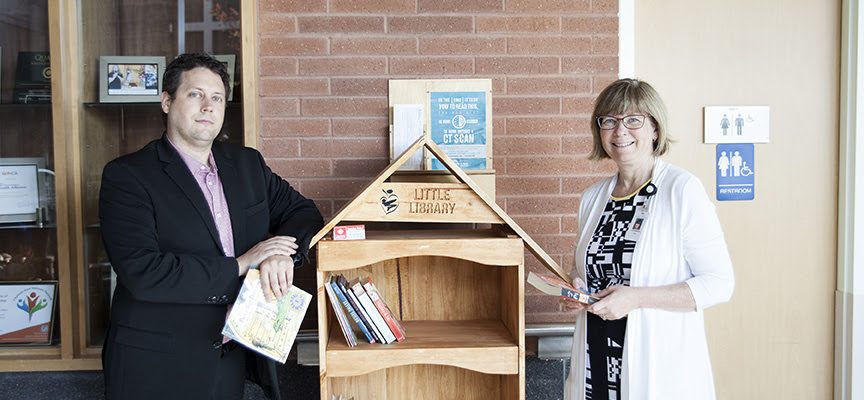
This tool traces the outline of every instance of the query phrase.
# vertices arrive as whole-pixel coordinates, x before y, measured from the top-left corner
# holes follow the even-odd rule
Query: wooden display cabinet
[[[430,140],[421,138],[339,212],[311,241],[317,248],[317,289],[321,390],[321,400],[328,400],[335,394],[358,399],[525,399],[524,281],[524,250],[526,245],[551,270],[561,274],[560,269],[493,201]],[[344,274],[346,278],[371,277],[385,301],[405,326],[406,340],[391,344],[368,344],[358,337],[358,345],[352,348],[347,345],[323,286],[331,274]],[[431,183],[426,180],[393,182],[388,179],[415,152],[424,147],[439,158],[460,183]],[[386,222],[401,226],[433,226],[440,223],[489,224],[487,229],[367,230],[366,240],[338,241],[324,238],[336,224],[348,221],[352,224]]]

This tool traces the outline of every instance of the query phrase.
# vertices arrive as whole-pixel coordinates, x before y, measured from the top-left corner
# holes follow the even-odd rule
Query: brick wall
[[[327,219],[388,165],[388,80],[410,78],[492,78],[494,168],[497,176],[497,202],[553,257],[569,270],[576,236],[579,193],[589,184],[612,172],[612,164],[586,161],[591,144],[589,121],[594,96],[617,75],[617,0],[261,0],[259,4],[260,118],[259,146],[271,167],[316,201]],[[559,310],[556,300],[529,292],[526,302],[527,322],[548,322],[573,320]],[[526,251],[526,264],[530,270],[540,270],[542,266]]]

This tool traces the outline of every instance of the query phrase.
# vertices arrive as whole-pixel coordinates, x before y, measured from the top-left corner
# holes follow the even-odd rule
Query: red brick
[[[476,57],[476,74],[480,75],[503,74],[516,74],[533,75],[559,73],[559,59],[556,57],[512,57]]]
[[[521,12],[544,13],[542,12],[554,13],[586,12],[590,10],[590,4],[589,0],[505,0],[505,11],[510,12]]]
[[[365,98],[361,99],[347,98],[307,98],[302,100],[301,105],[301,111],[304,116],[372,116],[387,115],[388,111],[388,104],[386,98]]]
[[[618,34],[618,18],[614,15],[584,15],[582,16],[567,16],[562,18],[562,31],[589,35],[608,34]]]
[[[525,320],[526,324],[557,324],[561,323],[566,324],[572,324],[576,317],[577,311],[564,309],[559,302],[557,309],[529,309],[527,303],[526,305]],[[560,310],[559,312],[549,312],[552,311],[557,311]],[[551,297],[547,295],[546,297]]]
[[[507,81],[506,77],[500,76],[495,77],[491,77],[492,83],[492,93],[493,97],[497,97],[498,95],[502,95],[506,94],[507,86]]]
[[[327,16],[323,17],[313,16],[297,17],[298,32],[303,33],[383,33],[385,25],[385,18],[377,16]]]
[[[266,12],[287,13],[299,13],[326,12],[327,0],[262,0],[259,6],[263,16]]]
[[[286,14],[261,14],[259,17],[259,34],[290,33],[296,32],[296,20],[294,15]]]
[[[534,236],[535,241],[546,251],[551,254],[565,254],[574,252],[579,235],[570,234],[552,235],[548,234]],[[571,198],[567,200],[574,208],[578,208],[578,201]]]
[[[578,215],[574,215],[572,216],[565,216],[561,217],[561,233],[580,234],[579,228]],[[574,202],[581,201],[579,198],[574,198]]]
[[[500,117],[493,117],[493,127],[492,125],[494,135],[503,135],[508,134],[507,124],[506,122],[506,118]]]
[[[262,137],[259,143],[259,149],[265,158],[294,158],[299,156],[299,143],[297,139],[277,138],[272,138]]]
[[[502,156],[540,155],[553,154],[562,154],[561,138],[558,136],[523,136],[504,135],[495,137],[494,142],[495,155]]]
[[[322,55],[327,54],[327,40],[323,38],[290,38],[278,36],[276,37],[262,37],[260,40],[260,56],[285,56],[308,55]]]
[[[329,200],[317,199],[313,199],[317,207],[321,213],[325,221],[329,220],[333,216],[335,215],[333,201]],[[306,184],[316,182],[312,180],[307,180],[302,182],[301,183],[300,190],[303,194],[303,184]]]
[[[333,136],[342,137],[389,137],[388,129],[389,125],[388,117],[384,114],[386,116],[374,118],[336,118],[332,119],[333,132]]]
[[[507,118],[507,135],[545,134],[570,135],[585,131],[582,126],[589,130],[587,123],[590,118],[580,118],[569,116],[558,116],[554,117],[515,117]]]
[[[356,159],[334,160],[334,175],[341,177],[355,177],[370,178],[376,176],[390,164],[389,158],[365,159]]]
[[[473,24],[472,17],[468,16],[413,16],[409,17],[388,17],[388,32],[393,33],[442,33],[446,34],[469,33],[473,32]]]
[[[473,59],[470,57],[392,57],[390,61],[390,73],[393,75],[470,75],[473,71]]]
[[[572,214],[578,211],[579,206],[578,202],[574,203],[572,196],[547,196],[510,197],[507,200],[507,214],[512,215],[549,215]],[[539,239],[534,237],[535,241]]]
[[[607,86],[619,78],[615,75],[597,75],[592,77],[592,93],[599,95]]]
[[[618,8],[619,0],[592,0],[591,9],[596,12],[603,12],[618,13]]]
[[[332,94],[336,96],[388,96],[388,78],[331,78]]]
[[[277,57],[261,57],[261,63],[260,68],[262,77],[267,76],[280,76],[297,75],[298,63],[297,58]]]
[[[575,114],[590,117],[593,112],[594,106],[595,96],[579,96],[575,97],[566,97],[562,98],[562,114]]]
[[[374,55],[396,55],[417,54],[417,39],[413,38],[343,38],[331,38],[330,50],[333,55],[361,55],[365,54]]]
[[[578,163],[576,157],[571,155],[562,155],[560,156],[549,156],[541,158],[533,157],[509,157],[506,161],[508,174],[513,175],[530,176],[534,175],[539,176],[548,176],[573,175],[586,172],[592,172],[589,166]]]
[[[598,74],[617,72],[618,66],[618,60],[617,56],[575,56],[571,57],[562,57],[562,73]]]
[[[466,37],[445,37],[421,38],[419,44],[420,54],[468,55],[483,54],[502,54],[506,53],[506,39],[502,38],[484,38]]]
[[[589,135],[575,135],[571,136],[562,137],[562,154],[573,154],[586,155],[590,153],[593,148],[593,137]]]
[[[493,104],[493,114],[501,116],[514,115],[560,114],[561,104],[560,99],[556,97],[499,97]]]
[[[507,77],[507,93],[511,95],[518,94],[561,94],[590,93],[591,87],[591,78],[585,77],[548,76],[550,77]]]
[[[591,40],[591,54],[598,55],[613,55],[617,56],[619,52],[618,47],[618,37],[616,36],[607,37],[606,35],[601,37],[593,37]]]
[[[421,14],[430,12],[437,13],[452,13],[475,12],[498,12],[503,11],[503,2],[500,0],[418,0],[418,10]]]
[[[476,32],[481,33],[543,33],[560,32],[559,16],[528,16],[524,17],[510,16],[476,16]]]
[[[371,138],[357,139],[353,138],[345,139],[339,139],[328,138],[324,139],[302,139],[300,142],[300,156],[305,157],[362,158],[367,158],[387,156],[389,150],[388,141],[378,138]]]
[[[362,179],[320,179],[318,180],[304,182],[302,194],[306,197],[317,198],[343,198],[353,193],[359,193],[369,182]]]
[[[324,78],[274,78],[262,77],[260,81],[260,95],[263,97],[271,97],[302,95],[324,95],[329,94],[329,87],[328,80]]]
[[[512,37],[508,39],[507,50],[508,54],[525,55],[541,54],[548,55],[561,55],[584,54],[588,53],[591,48],[591,39],[588,37],[560,37],[538,36],[536,37]]]
[[[500,196],[525,195],[550,194],[560,194],[561,178],[555,177],[530,177],[508,176],[503,176],[499,174],[496,178],[496,194]]]
[[[267,162],[271,169],[283,178],[294,177],[300,177],[305,178],[314,177],[331,176],[331,161],[328,159],[302,159],[298,158],[286,159],[269,158]]]
[[[606,174],[602,174],[600,175],[593,175],[573,177],[566,177],[562,178],[562,193],[569,194],[575,194],[580,195],[586,189],[595,183],[609,176]]]
[[[555,234],[560,233],[560,217],[554,216],[522,216],[518,217],[514,217],[515,222],[533,238],[534,235],[541,234]]]
[[[326,119],[296,118],[262,118],[262,128],[261,137],[311,137],[330,136],[330,121]]]
[[[291,116],[298,115],[299,109],[299,102],[297,99],[275,98],[261,98],[260,103],[260,116],[264,117],[268,116],[279,117]]]
[[[329,76],[340,75],[381,75],[386,73],[387,65],[387,60],[382,57],[341,57],[337,58],[325,58],[299,59],[298,73],[302,75],[325,75]]]
[[[377,13],[388,14],[411,13],[416,12],[416,7],[415,0],[330,0],[330,12],[337,13]]]

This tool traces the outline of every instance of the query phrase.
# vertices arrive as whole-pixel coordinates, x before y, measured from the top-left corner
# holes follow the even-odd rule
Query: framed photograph
[[[103,56],[100,59],[99,75],[100,89],[99,102],[104,103],[151,102],[159,102],[162,89],[162,77],[165,67],[165,57],[160,57]]]
[[[28,282],[0,282],[0,345],[16,345],[29,344],[50,345],[52,338],[56,303],[57,281],[30,281]]]
[[[213,55],[214,58],[222,62],[226,67],[227,71],[229,75],[229,93],[227,101],[233,101],[234,90],[235,76],[235,64],[236,56],[233,54],[225,54],[223,55]]]

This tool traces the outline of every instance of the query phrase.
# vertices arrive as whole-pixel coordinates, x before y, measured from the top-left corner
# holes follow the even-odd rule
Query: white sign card
[[[704,143],[769,143],[769,122],[770,110],[768,106],[705,106],[704,111]]]
[[[38,186],[38,180],[37,175],[38,167],[34,164],[24,164],[20,165],[0,165],[0,216],[18,215],[27,216],[35,216],[39,205]],[[29,217],[19,221],[22,222],[33,221],[35,218]]]
[[[52,323],[54,312],[56,290],[56,281],[41,281],[37,282],[0,282],[0,344],[49,344],[51,339]]]

